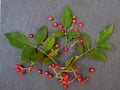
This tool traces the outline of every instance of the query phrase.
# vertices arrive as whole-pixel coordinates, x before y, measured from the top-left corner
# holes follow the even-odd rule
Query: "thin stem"
[[[53,61],[56,65],[57,63],[54,59],[49,56],[48,55],[47,53],[40,48],[38,47],[34,47],[36,48],[43,53],[50,59],[52,60],[50,61]]]
[[[77,78],[77,75],[74,71],[72,67],[72,71],[76,78]]]
[[[86,51],[82,54],[81,54],[76,58],[75,59],[72,64],[73,64],[79,59],[87,53],[93,49],[97,47],[98,46],[95,46],[91,48]]]
[[[67,83],[67,85],[71,83],[77,79],[76,77],[74,78]]]
[[[68,47],[68,43],[67,34],[67,30],[68,29],[64,28],[65,32],[64,34],[65,34],[66,46],[67,47]]]
[[[71,46],[72,48],[75,44],[79,42],[79,40],[76,40],[75,42],[71,44]]]

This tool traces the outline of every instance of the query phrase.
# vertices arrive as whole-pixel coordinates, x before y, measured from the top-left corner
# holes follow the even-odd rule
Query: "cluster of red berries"
[[[68,87],[67,83],[69,79],[69,74],[67,72],[63,72],[62,75],[63,78],[58,79],[58,82],[63,84],[64,89],[67,89]]]
[[[44,72],[45,76],[48,76],[48,78],[53,78],[53,74],[48,71],[46,71]],[[38,74],[42,74],[43,70],[42,72],[42,69],[38,69],[37,72]]]
[[[21,76],[25,74],[25,73],[24,69],[25,70],[31,71],[32,70],[34,66],[30,65],[28,68],[24,68],[22,65],[16,64],[14,66],[16,70],[20,75]]]

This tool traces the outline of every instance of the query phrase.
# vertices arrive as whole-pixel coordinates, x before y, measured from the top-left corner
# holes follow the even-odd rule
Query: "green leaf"
[[[70,59],[69,57],[66,61],[65,67],[67,68],[71,67],[71,64],[74,58],[72,56]]]
[[[56,50],[51,51],[52,57],[54,57],[58,55],[58,49],[54,49]]]
[[[43,47],[45,51],[50,50],[53,46],[55,42],[55,38],[54,37],[51,37],[47,38],[43,46]]]
[[[76,31],[72,30],[71,30],[67,32],[68,41],[70,41],[75,38],[81,35],[80,34],[80,33]]]
[[[111,35],[112,34],[114,25],[112,24],[110,25],[100,32],[99,33],[97,36],[96,41],[97,45],[101,43],[106,42],[106,40],[108,40]]]
[[[71,25],[72,19],[72,12],[69,6],[67,4],[62,11],[60,17],[60,21],[64,27],[65,28],[66,28]]]
[[[77,51],[81,52],[79,53],[82,54],[84,50],[82,45],[77,43],[76,46]]]
[[[30,59],[30,58],[35,52],[35,48],[26,48],[28,49],[24,49],[20,55],[21,60],[21,64],[22,63]]]
[[[45,57],[44,56],[44,54],[42,53],[36,53],[31,56],[31,60],[35,65],[40,59],[41,58]]]
[[[64,35],[65,34],[60,31],[62,30],[57,30],[53,32],[52,35],[52,36],[57,37],[63,37]]]
[[[106,59],[106,56],[105,55],[102,51],[93,49],[94,50],[89,51],[91,52],[86,53],[86,55],[100,60],[103,61],[107,60]]]
[[[31,42],[30,42],[26,36],[25,37],[24,33],[20,32],[11,32],[9,33],[5,33],[5,37],[6,36],[8,40],[11,45],[17,48],[24,48],[32,46]]]
[[[91,40],[89,35],[87,33],[83,32],[82,34],[83,38],[83,45],[87,48],[89,49],[91,44]]]
[[[51,61],[48,57],[44,58],[43,63],[43,64],[47,64],[51,62]]]
[[[36,31],[34,35],[34,40],[36,45],[38,45],[46,39],[48,33],[48,29],[47,26],[43,25],[45,26],[43,26]]]
[[[107,50],[112,49],[112,45],[108,43],[101,43],[97,45],[97,48],[104,49],[102,50]]]

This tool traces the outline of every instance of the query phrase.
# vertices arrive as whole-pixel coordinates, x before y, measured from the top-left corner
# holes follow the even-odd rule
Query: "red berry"
[[[53,55],[50,53],[48,53],[48,56],[51,57]]]
[[[49,16],[48,19],[49,21],[53,21],[54,18],[51,16]]]
[[[83,39],[80,39],[79,42],[82,43],[83,43]]]
[[[40,60],[38,61],[43,62],[44,58],[40,58]]]
[[[83,78],[82,77],[78,77],[78,81],[81,82],[83,81]]]
[[[58,79],[58,82],[61,83],[62,83],[63,80],[62,79]]]
[[[16,68],[19,68],[19,65],[18,64],[14,64],[15,69]]]
[[[90,79],[89,75],[88,77],[87,75],[85,78],[86,81],[89,81]]]
[[[62,81],[64,85],[65,84],[68,82],[65,80]]]
[[[64,52],[67,52],[69,50],[67,49],[69,48],[65,47],[63,48]]]
[[[76,16],[72,16],[72,19],[76,19]]]
[[[75,29],[73,30],[78,32],[78,28],[73,28]]]
[[[90,69],[89,67],[89,72],[94,73],[95,72],[95,68],[91,67]]]
[[[58,25],[60,26],[58,27],[63,28],[63,25],[61,24]]]
[[[68,74],[67,72],[63,72],[62,76],[63,75],[64,76]]]
[[[47,75],[49,74],[49,71],[45,71],[44,74]]]
[[[21,69],[24,67],[21,65],[20,64],[18,68]]]
[[[74,19],[73,18],[72,23],[76,24],[74,23],[77,23],[77,21],[78,20]]]
[[[57,42],[54,46],[54,48],[58,49],[60,46]]]
[[[63,33],[65,33],[65,30],[63,29],[60,31]]]
[[[19,72],[20,76],[24,75],[24,72],[20,71],[22,72]]]
[[[43,40],[40,44],[43,45],[44,45],[44,44]]]
[[[38,69],[37,72],[38,74],[42,74],[42,70],[40,69]]]
[[[30,65],[29,67],[31,71],[32,70],[34,66]]]
[[[74,68],[74,72],[78,72],[78,68]]]
[[[79,82],[81,85],[84,85],[85,83],[86,82],[83,81]]]
[[[68,80],[69,79],[69,75],[68,74],[64,76],[64,80]]]
[[[55,65],[53,62],[51,65],[54,69]]]
[[[29,38],[33,38],[34,35],[33,34],[29,34]]]
[[[84,26],[82,22],[79,22],[78,25],[81,29],[83,26]]]
[[[58,25],[57,21],[56,23],[55,21],[53,24],[54,27],[57,27]]]
[[[53,74],[49,74],[48,76],[49,78],[53,78]]]
[[[16,71],[19,72],[22,70],[18,68],[17,67]]]
[[[56,63],[55,68],[59,68],[60,66],[61,65],[57,64]]]
[[[83,76],[81,74],[77,74],[78,79],[79,78]]]
[[[51,68],[49,69],[53,68],[51,65],[52,64],[48,65],[48,68]]]
[[[64,89],[67,89],[68,87],[68,85],[64,85]]]

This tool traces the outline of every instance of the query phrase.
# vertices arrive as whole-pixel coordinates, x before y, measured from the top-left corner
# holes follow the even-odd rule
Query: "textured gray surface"
[[[56,29],[52,27],[52,23],[47,22],[47,17],[52,14],[55,18],[55,22],[59,20],[59,15],[62,9],[66,4],[70,5],[73,12],[78,17],[79,21],[81,21],[86,25],[80,31],[84,31],[90,34],[93,41],[95,41],[95,36],[96,38],[97,33],[107,26],[109,24],[114,23],[115,25],[115,29],[113,34],[109,42],[111,42],[114,46],[113,50],[109,51],[106,52],[106,53],[108,60],[105,62],[101,62],[94,59],[84,57],[81,61],[78,61],[79,64],[74,65],[76,66],[86,75],[90,75],[92,80],[83,87],[77,83],[77,81],[72,84],[68,90],[120,90],[120,39],[120,0],[2,0],[2,15],[1,19],[2,19],[0,35],[0,90],[63,90],[62,85],[58,84],[55,78],[51,79],[50,80],[42,75],[39,76],[36,72],[38,67],[39,68],[43,68],[43,70],[47,70],[46,66],[38,65],[36,65],[36,68],[30,73],[22,77],[19,76],[15,71],[14,66],[13,68],[14,63],[19,63],[19,55],[21,51],[20,49],[16,49],[11,46],[6,39],[3,34],[6,32],[15,31],[21,31],[25,33],[27,35],[34,32],[39,27],[44,24],[48,25],[49,29],[49,34],[52,34],[50,33]],[[61,54],[58,58],[57,56],[59,63],[60,61],[62,65],[66,58],[71,56],[73,51],[74,51],[74,47],[67,53],[63,53],[61,49]],[[93,74],[89,74],[88,69],[88,68],[92,66],[96,68],[96,72]],[[62,39],[57,41],[61,43],[61,46],[63,46],[65,41]]]

